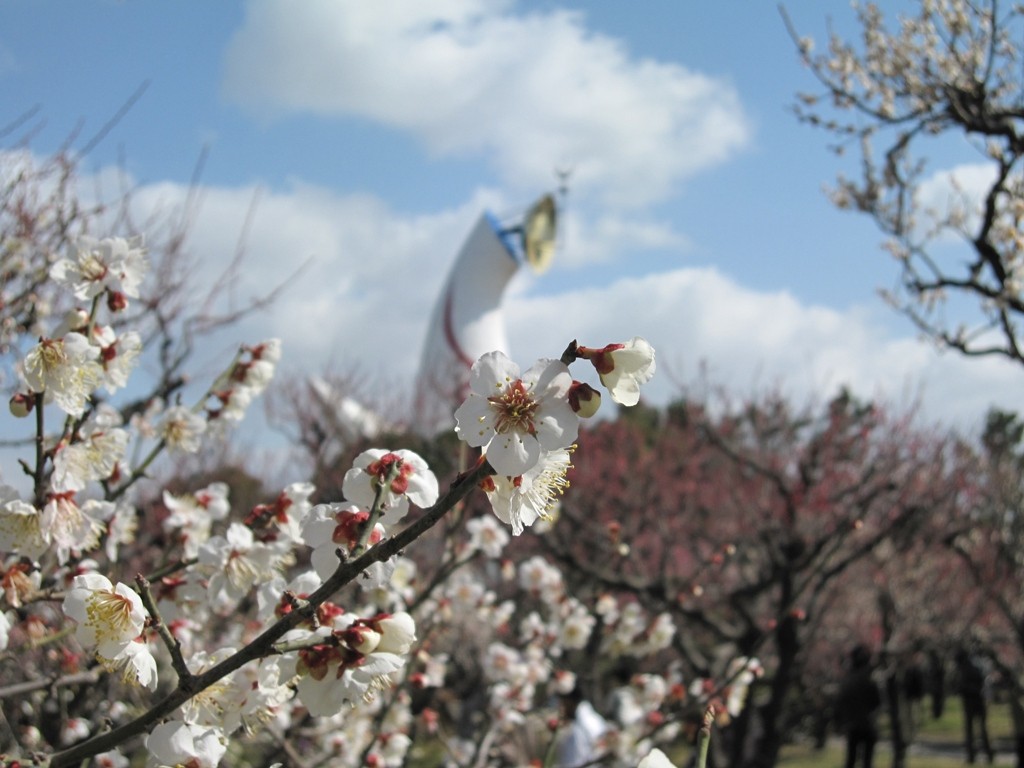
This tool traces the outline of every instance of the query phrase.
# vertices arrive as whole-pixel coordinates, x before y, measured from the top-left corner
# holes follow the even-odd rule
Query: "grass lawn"
[[[933,719],[929,711],[917,729],[905,763],[908,768],[949,768],[966,765],[962,711],[959,698],[947,698],[942,718]],[[781,768],[842,768],[845,758],[845,746],[840,738],[833,737],[824,750],[816,751],[810,745],[796,744],[785,747],[777,765]],[[1008,705],[1004,704],[992,704],[988,712],[988,731],[993,748],[997,750],[997,765],[1016,765],[1013,755],[1012,728]],[[887,723],[883,719],[882,732],[874,761],[877,768],[886,768],[891,765],[891,753]],[[984,765],[984,759],[980,758],[978,765]]]

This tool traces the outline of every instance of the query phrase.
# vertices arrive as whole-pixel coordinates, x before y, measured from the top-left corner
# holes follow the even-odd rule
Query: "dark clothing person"
[[[934,719],[938,719],[943,715],[946,693],[944,664],[936,649],[929,649],[927,653],[928,664],[927,685],[928,691],[931,697],[932,715]]]
[[[987,730],[987,706],[985,698],[985,674],[981,667],[966,650],[960,649],[956,655],[956,675],[957,689],[962,701],[965,727],[965,743],[968,763],[973,764],[976,759],[975,728],[977,728],[981,748],[984,752],[989,764],[993,763],[994,757]]]
[[[871,768],[875,746],[878,738],[877,717],[882,700],[879,688],[871,676],[870,653],[864,646],[857,646],[851,654],[849,671],[841,684],[835,707],[837,722],[843,729],[847,739],[846,768],[854,768],[859,756],[863,768]]]
[[[927,687],[925,671],[918,654],[915,654],[906,665],[903,675],[903,694],[906,706],[908,741],[913,741],[918,725],[923,719],[923,702]]]

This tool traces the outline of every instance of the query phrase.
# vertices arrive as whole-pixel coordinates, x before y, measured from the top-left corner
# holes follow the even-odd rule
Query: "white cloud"
[[[659,374],[646,390],[650,402],[663,404],[698,382],[705,368],[709,382],[740,396],[776,387],[800,402],[819,401],[846,385],[860,396],[904,409],[920,398],[925,418],[975,430],[989,405],[1024,411],[1019,367],[996,359],[970,359],[940,353],[914,338],[892,338],[862,308],[843,311],[802,304],[788,292],[763,293],[740,285],[712,268],[685,268],[616,280],[607,286],[536,296],[521,284],[506,296],[506,317],[513,356],[525,366],[538,357],[558,356],[572,338],[594,347],[642,334],[658,350]],[[296,182],[288,192],[261,195],[248,239],[246,269],[231,289],[238,301],[267,292],[311,256],[312,262],[276,304],[231,331],[231,341],[254,341],[274,335],[285,342],[284,366],[294,373],[319,373],[329,366],[404,388],[411,387],[431,310],[460,245],[483,208],[506,209],[508,204],[492,191],[482,190],[460,207],[415,217],[404,216],[373,195],[345,195]],[[200,256],[196,278],[210,281],[230,259],[256,190],[207,187],[192,230],[190,248]],[[135,202],[140,211],[181,203],[189,192],[183,185],[162,184],[137,187]]]
[[[966,233],[974,233],[980,224],[985,197],[996,179],[997,171],[995,163],[968,163],[937,171],[922,181],[917,191],[915,201],[924,214],[920,223],[922,229],[934,227],[937,222],[944,222],[952,217],[961,219]],[[942,238],[949,241],[955,239],[947,229]]]
[[[257,188],[204,187],[190,230],[187,250],[198,257],[193,276],[201,289],[221,276],[243,238],[244,266],[223,295],[218,309],[237,308],[287,282],[287,288],[269,309],[253,314],[219,343],[228,349],[234,341],[254,342],[273,335],[285,341],[285,366],[316,373],[329,365],[370,375],[410,381],[418,363],[427,319],[459,246],[482,209],[503,207],[504,201],[493,191],[481,190],[460,207],[420,216],[402,216],[377,197],[357,194],[341,195],[320,187],[295,182],[288,191],[271,193]],[[190,190],[184,185],[165,183],[136,187],[133,205],[142,221],[155,210],[171,210],[183,204]],[[252,221],[246,233],[246,218],[252,212]]]
[[[572,338],[592,347],[645,335],[658,352],[659,372],[646,391],[651,402],[664,403],[681,393],[681,387],[697,385],[705,368],[711,386],[721,386],[737,397],[776,387],[799,403],[819,401],[845,385],[858,395],[903,411],[919,402],[924,419],[976,430],[984,411],[995,402],[1011,409],[1024,409],[1024,396],[1020,392],[1020,368],[1004,361],[967,359],[938,351],[917,339],[888,337],[861,308],[842,312],[823,307],[801,305],[790,293],[764,293],[742,287],[713,269],[683,269],[616,281],[607,287],[538,298],[516,297],[508,309],[512,348],[527,361],[537,356],[556,356]]]
[[[223,89],[228,98],[266,114],[295,110],[331,115],[358,115],[413,134],[433,152],[444,155],[484,154],[510,185],[534,189],[549,186],[555,167],[572,167],[573,191],[600,195],[606,201],[631,207],[667,197],[680,180],[722,161],[746,143],[750,131],[737,95],[729,83],[691,71],[679,65],[632,57],[619,41],[587,30],[583,15],[574,12],[516,13],[511,4],[464,0],[424,3],[413,0],[310,0],[297,5],[251,0],[243,23],[226,50]]]
[[[675,230],[670,222],[653,220],[642,215],[611,213],[599,213],[593,218],[570,212],[559,219],[559,248],[556,264],[558,268],[577,268],[588,264],[613,262],[623,254],[643,250],[670,250],[681,252],[689,250],[691,246],[689,239]]]

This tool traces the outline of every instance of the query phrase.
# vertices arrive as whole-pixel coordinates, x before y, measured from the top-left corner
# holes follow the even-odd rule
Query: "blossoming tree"
[[[756,705],[745,710],[726,735],[731,765],[772,765],[790,727],[808,649],[832,612],[841,616],[850,604],[836,599],[839,594],[867,593],[874,606],[878,591],[860,580],[844,591],[852,571],[878,551],[915,538],[929,520],[955,518],[970,466],[950,460],[948,442],[842,393],[821,409],[797,409],[781,397],[709,407],[694,401],[671,406],[666,426],[651,430],[628,420],[601,424],[581,435],[580,448],[588,458],[574,475],[575,493],[561,506],[564,523],[539,542],[552,550],[574,578],[632,594],[651,612],[665,612],[675,625],[687,628],[672,637],[687,678],[722,678],[732,659],[757,656],[764,668]],[[839,657],[848,650],[845,640],[825,653]],[[874,610],[863,628],[880,626]],[[759,734],[753,743],[745,736],[752,731]]]
[[[1024,190],[1021,163],[1024,152],[1024,114],[1020,109],[1022,9],[1019,4],[985,0],[919,0],[913,12],[888,20],[875,2],[855,6],[862,39],[856,42],[831,33],[825,50],[816,53],[813,39],[790,29],[802,57],[820,87],[800,94],[794,108],[799,119],[831,134],[837,154],[851,147],[859,148],[859,168],[854,176],[841,175],[830,194],[837,207],[866,213],[887,237],[886,247],[897,261],[900,277],[897,289],[884,295],[933,340],[967,355],[996,355],[1024,363],[1019,324],[1024,313],[1021,223],[1024,212]],[[947,151],[958,148],[952,172],[935,168],[928,155]]]

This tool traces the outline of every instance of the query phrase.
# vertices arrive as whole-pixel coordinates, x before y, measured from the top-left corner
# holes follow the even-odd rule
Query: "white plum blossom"
[[[248,348],[248,350],[254,359],[264,361],[276,366],[280,360],[282,355],[282,341],[278,338],[271,338],[263,341],[258,344]]]
[[[466,525],[469,536],[468,547],[471,552],[480,551],[489,558],[498,558],[509,540],[508,534],[498,524],[494,517],[486,515],[469,520]]]
[[[323,583],[315,573],[308,571],[303,571],[289,582],[280,574],[276,575],[271,579],[260,584],[256,587],[257,617],[261,623],[265,623],[273,620],[282,604],[282,598],[286,590],[297,597],[302,598],[306,597]]]
[[[340,562],[336,552],[339,548],[346,553],[351,552],[357,545],[362,531],[369,519],[369,513],[355,505],[326,504],[314,506],[302,530],[302,536],[307,545],[314,548],[311,557],[311,563],[318,576],[325,581],[336,571]],[[372,578],[372,585],[386,582],[394,566],[388,567],[388,563],[375,563],[367,572]],[[385,529],[378,522],[365,543],[370,546],[380,541]]]
[[[192,558],[196,557],[201,546],[206,542],[210,535],[212,523],[225,518],[230,510],[228,499],[228,486],[220,482],[215,482],[192,495],[175,496],[164,490],[163,503],[170,513],[163,523],[163,529],[170,531],[177,529],[183,545],[185,557]]]
[[[64,613],[76,622],[75,636],[84,646],[91,647],[95,646],[97,655],[111,661],[142,633],[147,616],[141,600],[132,588],[122,583],[114,585],[105,576],[95,573],[87,573],[75,577],[62,605]]]
[[[135,539],[135,535],[138,528],[138,513],[135,507],[122,499],[115,503],[113,512],[107,521],[107,533],[104,544],[104,550],[110,562],[116,562],[118,549],[122,545],[132,543]]]
[[[95,326],[92,330],[92,341],[100,350],[99,358],[103,371],[103,377],[100,385],[108,392],[112,394],[125,386],[142,350],[141,336],[135,331],[128,331],[118,336],[110,326]]]
[[[224,536],[212,536],[198,550],[198,562],[202,570],[208,574],[208,594],[211,605],[220,610],[232,608],[256,586],[275,577],[284,564],[276,549],[256,540],[251,529],[240,523],[235,522],[230,524]]]
[[[472,367],[469,380],[470,394],[455,413],[457,434],[470,446],[483,448],[487,459],[497,474],[512,477],[522,475],[535,465],[543,452],[567,448],[578,435],[579,417],[569,404],[568,395],[572,380],[567,366],[558,360],[540,360],[524,373],[501,352],[491,352],[482,356]]]
[[[758,658],[738,657],[731,661],[726,673],[726,678],[729,682],[726,704],[726,710],[731,717],[735,718],[740,715],[745,705],[750,685],[764,672]]]
[[[254,390],[239,384],[217,394],[222,404],[221,408],[214,413],[211,413],[211,418],[215,417],[219,423],[236,423],[242,420],[254,396]]]
[[[577,687],[577,676],[573,671],[560,669],[555,671],[552,677],[552,688],[555,693],[559,695],[568,695]]]
[[[412,602],[416,595],[416,587],[417,567],[414,560],[399,555],[387,560],[388,565],[392,566],[390,577],[387,582],[373,592],[369,596],[375,604],[382,607],[393,606],[395,610]]]
[[[261,394],[273,378],[275,371],[275,366],[273,362],[263,359],[256,359],[245,365],[243,374],[240,383],[255,395]]]
[[[406,514],[410,501],[423,509],[435,503],[439,494],[438,481],[424,459],[411,450],[388,451],[383,449],[370,449],[358,455],[344,477],[343,492],[347,500],[366,509],[372,508],[378,492],[382,489],[380,507],[382,514],[380,521],[387,526],[398,522]]]
[[[611,624],[617,621],[619,617],[619,608],[618,603],[614,596],[608,593],[604,593],[598,597],[595,606],[595,611],[602,619],[603,623],[607,624]]]
[[[639,688],[644,706],[652,710],[660,708],[668,692],[669,687],[665,678],[656,674],[642,673],[634,676],[632,680],[633,685]]]
[[[519,569],[519,583],[522,588],[550,603],[558,601],[564,593],[564,585],[561,572],[543,557],[536,555],[521,563]]]
[[[633,655],[638,655],[652,654],[664,649],[669,646],[676,632],[676,627],[672,618],[668,613],[662,613],[657,615],[652,623],[645,629],[641,643],[633,651]]]
[[[59,339],[45,338],[29,351],[23,362],[23,376],[30,390],[37,393],[45,393],[46,400],[54,402],[69,415],[76,417],[81,416],[90,397],[102,380],[103,370],[98,360],[100,350],[89,343],[85,336],[72,332]]]
[[[568,606],[568,611],[559,628],[558,642],[563,647],[569,649],[581,649],[586,646],[596,622],[594,617],[579,600],[570,599]]]
[[[179,720],[172,720],[156,726],[146,739],[145,744],[149,754],[146,768],[176,768],[180,766],[189,766],[189,768],[216,768],[228,748],[223,732],[220,728],[190,724]]]
[[[240,673],[236,671],[225,676],[192,697],[181,706],[180,712],[186,722],[223,730],[226,712],[236,706],[235,696],[237,692],[235,677]],[[186,659],[189,670],[194,674],[202,674],[236,653],[238,649],[229,645],[211,652],[201,649],[192,651]]]
[[[537,464],[518,477],[509,477],[498,475],[486,478],[482,484],[495,514],[501,521],[511,525],[513,534],[518,536],[538,519],[550,519],[550,512],[569,483],[566,478],[570,463],[570,452],[565,448],[541,453]]]
[[[201,439],[207,427],[207,422],[204,416],[180,405],[174,405],[165,411],[157,427],[156,433],[170,451],[181,453],[196,453],[201,446]]]
[[[494,595],[487,589],[485,584],[480,579],[474,578],[465,571],[457,571],[445,584],[445,593],[453,609],[458,613],[463,612],[467,613],[483,605],[487,605],[494,599]]]
[[[380,751],[371,754],[379,755],[379,758],[387,768],[399,768],[406,764],[405,757],[413,741],[409,736],[401,732],[388,733],[380,739]]]
[[[223,430],[226,425],[240,422],[253,398],[261,394],[274,375],[277,361],[280,357],[280,341],[273,339],[254,346],[243,346],[238,358],[218,379],[214,386],[212,394],[221,403],[219,408],[208,409],[211,425]]]
[[[103,480],[110,477],[123,457],[129,441],[129,435],[125,430],[118,428],[107,429],[97,428],[86,434],[85,439],[60,448],[54,458],[54,473],[51,481],[54,490],[59,492],[83,490],[89,482]]]
[[[158,671],[156,662],[148,643],[140,636],[133,641],[127,642],[115,656],[109,659],[103,657],[104,666],[109,670],[119,672],[122,680],[130,684],[137,684],[152,690],[156,689],[158,681]]]
[[[64,746],[69,746],[87,737],[90,733],[89,722],[85,718],[77,717],[70,717],[65,720],[61,726],[60,733],[60,743]]]
[[[0,551],[16,553],[34,560],[39,558],[48,550],[50,542],[49,532],[41,524],[41,513],[31,504],[20,499],[16,490],[8,486],[0,486]]]
[[[50,335],[53,338],[60,338],[70,332],[76,332],[85,335],[89,334],[90,315],[84,308],[77,307],[68,310],[54,329]]]
[[[115,508],[113,503],[92,498],[80,505],[75,501],[75,492],[51,493],[40,515],[40,527],[45,531],[51,546],[55,548],[59,564],[65,564],[72,555],[78,556],[99,546],[100,538],[106,529],[106,521],[113,515]]]
[[[371,697],[378,691],[391,686],[390,675],[402,668],[405,662],[403,657],[395,654],[374,652],[360,659],[358,666],[350,666],[333,657],[323,663],[314,662],[312,653],[304,657],[306,667],[299,667],[305,671],[296,683],[296,690],[299,699],[312,716],[333,716],[345,707]]]
[[[293,697],[293,690],[282,677],[280,659],[276,658],[263,658],[256,664],[246,664],[232,678],[231,685],[225,696],[226,701],[231,702],[224,713],[223,728],[226,733],[231,733],[241,727],[251,730],[271,717],[273,713]]]
[[[599,349],[577,347],[579,356],[591,361],[598,373],[602,383],[608,390],[614,402],[627,406],[635,406],[639,401],[640,386],[652,378],[656,369],[654,348],[642,337],[635,337],[628,342],[608,345]]]
[[[338,617],[337,623],[345,627],[334,631],[334,642],[311,646],[300,651],[296,667],[299,678],[296,687],[300,701],[313,716],[330,716],[338,713],[346,703],[354,704],[361,700],[370,701],[377,691],[392,687],[391,674],[402,668],[416,636],[414,619],[406,611],[393,614],[382,614],[370,619],[352,619],[348,616]],[[317,634],[323,635],[325,628],[321,627]]]
[[[491,642],[482,660],[482,671],[487,679],[493,681],[503,681],[515,684],[523,684],[527,678],[526,666],[520,652],[515,648],[499,642]]]
[[[77,239],[74,258],[58,260],[51,268],[50,273],[54,280],[72,289],[76,298],[85,301],[91,299],[105,291],[109,291],[135,298],[139,296],[139,287],[149,266],[141,238],[128,239],[116,237],[99,240],[84,234]]]
[[[422,672],[415,677],[414,684],[419,688],[440,688],[444,687],[446,675],[449,667],[449,654],[444,653],[438,654],[431,654],[422,648],[417,654],[417,659],[422,665]]]
[[[312,483],[304,482],[296,482],[288,485],[271,504],[259,505],[252,510],[245,522],[256,530],[261,526],[272,526],[277,532],[275,540],[278,545],[287,549],[298,543],[305,543],[302,533],[303,527],[310,516],[312,506],[309,499],[316,489]]]

